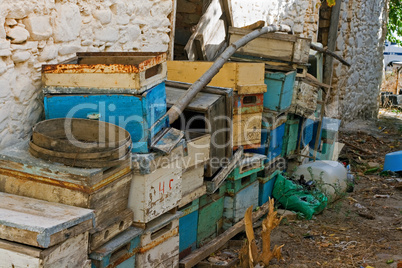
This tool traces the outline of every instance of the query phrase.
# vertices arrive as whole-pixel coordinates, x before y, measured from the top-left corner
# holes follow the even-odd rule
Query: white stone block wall
[[[346,121],[356,118],[372,118],[377,116],[378,110],[378,98],[382,76],[383,60],[383,48],[386,31],[385,25],[387,13],[386,9],[385,0],[374,0],[370,1],[360,0],[343,0],[341,6],[339,27],[336,47],[337,53],[353,65],[349,68],[334,60],[333,86],[334,86],[332,99],[327,111],[329,116],[339,117]]]
[[[242,0],[232,0],[231,3],[233,15],[234,27],[242,27],[253,23],[259,20],[264,20],[268,24],[285,24],[291,26],[295,34],[298,34],[305,37],[312,37],[314,42],[316,40],[318,29],[319,0],[256,0],[252,1]]]
[[[76,52],[119,51],[147,51],[162,52],[168,50],[170,27],[169,16],[172,10],[172,0],[62,0],[1,0],[0,5],[0,149],[26,138],[30,135],[32,126],[43,116],[43,108],[41,90],[41,65],[47,63],[53,64],[73,57]]]

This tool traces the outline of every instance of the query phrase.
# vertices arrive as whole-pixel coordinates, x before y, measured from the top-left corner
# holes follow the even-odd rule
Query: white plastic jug
[[[302,175],[304,176],[304,180],[307,181],[314,180],[317,188],[325,194],[330,202],[332,202],[344,195],[347,188],[347,169],[340,163],[336,161],[331,161],[326,160],[320,161],[310,162],[306,164],[300,165],[293,174],[297,180]]]

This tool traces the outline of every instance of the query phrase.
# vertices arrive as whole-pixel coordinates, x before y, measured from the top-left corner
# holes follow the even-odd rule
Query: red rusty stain
[[[166,61],[167,57],[166,53],[153,53],[156,55],[149,55],[150,59],[148,59],[138,64],[133,64],[129,65],[125,64],[54,64],[42,65],[42,73],[54,73],[58,74],[65,73],[139,73]],[[136,54],[133,54],[132,57],[136,57]]]

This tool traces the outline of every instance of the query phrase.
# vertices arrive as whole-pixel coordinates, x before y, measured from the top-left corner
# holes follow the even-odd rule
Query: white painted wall
[[[168,16],[172,10],[172,0],[87,0],[83,1],[63,0],[2,0],[0,4],[0,149],[12,144],[29,136],[32,127],[42,116],[41,81],[41,65],[45,63],[56,63],[72,57],[79,51],[153,51],[158,52],[167,51],[169,41],[170,23]]]

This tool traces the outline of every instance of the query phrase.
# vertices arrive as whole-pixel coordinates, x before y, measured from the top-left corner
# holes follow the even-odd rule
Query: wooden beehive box
[[[266,92],[266,86],[264,83],[264,79],[265,65],[262,63],[251,63],[229,62],[223,65],[222,69],[213,78],[208,85],[215,87],[231,88],[239,94],[257,94]],[[189,83],[193,83],[196,81],[212,66],[213,62],[197,61],[198,62],[190,61],[168,61],[168,80]]]
[[[265,72],[265,82],[267,86],[267,91],[264,95],[264,111],[270,111],[283,112],[289,109],[292,102],[293,95],[294,91],[294,84],[296,76],[296,71],[291,71],[286,73],[280,72]]]
[[[179,221],[179,232],[180,242],[179,241],[180,260],[186,256],[196,249],[197,235],[198,218],[199,214],[198,212],[199,208],[199,199],[195,199],[195,200],[188,204],[184,207],[179,210],[183,213]]]
[[[91,89],[83,88],[78,84],[74,90],[67,88],[57,88],[54,93],[45,94],[44,101],[45,113],[46,119],[65,118],[97,119],[118,125],[125,129],[130,133],[132,141],[132,152],[144,153],[148,152],[156,134],[168,126],[167,119],[159,121],[159,123],[155,124],[166,112],[166,102],[165,83],[160,83],[143,93],[138,95],[130,94],[116,94],[114,89],[105,89],[103,93],[94,93]],[[49,91],[44,87],[45,92]]]
[[[299,127],[300,119],[293,116],[294,115],[289,115],[290,119],[288,118],[287,122],[285,123],[286,127],[285,128],[285,132],[283,140],[282,155],[283,157],[288,156],[294,154],[298,146],[298,142],[297,144],[299,133]]]
[[[182,195],[182,197],[179,203],[179,208],[181,208],[185,206],[195,200],[206,194],[206,187],[205,182],[202,186],[189,193]]]
[[[132,268],[136,267],[135,262],[140,243],[140,237],[144,230],[135,227],[131,227],[126,230],[118,235],[108,242],[95,250],[88,256],[92,261],[92,268],[121,267],[128,267]]]
[[[182,114],[183,116],[171,125],[178,129],[184,129],[187,131],[203,131],[211,135],[210,148],[210,161],[206,164],[205,177],[212,177],[221,167],[211,164],[212,158],[219,161],[223,158],[229,158],[233,155],[232,146],[232,129],[231,125],[232,115],[232,90],[223,88],[206,87],[199,92],[186,108]],[[172,107],[177,101],[186,91],[190,85],[188,84],[168,81],[166,85],[167,105]]]
[[[245,113],[243,114],[256,113],[262,113],[263,111],[263,106],[264,94],[262,93],[258,94],[254,94],[240,95],[236,93],[234,93],[234,98],[233,96],[234,101],[233,108],[233,114],[238,114]]]
[[[188,170],[195,167],[204,166],[205,162],[210,159],[210,153],[211,135],[206,133],[200,132],[186,131],[185,136],[187,144],[187,156],[183,157],[183,169]]]
[[[276,176],[282,172],[281,170],[275,170],[274,173],[273,173],[266,177],[260,177],[258,178],[259,184],[259,197],[258,206],[261,206],[267,202],[272,195],[272,192],[273,188],[276,178]]]
[[[131,163],[129,160],[123,165],[111,168],[95,168],[89,169],[68,167],[61,164],[50,162],[31,156],[28,151],[28,142],[22,142],[0,152],[0,191],[12,194],[58,203],[84,208],[94,209],[96,227],[106,223],[116,214],[121,213],[127,209],[127,203],[131,178]]]
[[[254,182],[245,187],[231,196],[225,196],[224,199],[223,224],[223,229],[227,230],[229,228],[241,220],[244,216],[247,209],[251,206],[255,209],[258,205],[259,193],[259,181],[254,181]]]
[[[294,92],[292,102],[290,107],[289,112],[299,115],[303,117],[308,117],[314,114],[317,109],[317,103],[319,99],[320,86],[316,83],[312,82],[311,80],[307,78],[297,78],[294,87]]]
[[[222,184],[214,194],[201,196],[200,198],[198,226],[197,229],[197,247],[201,247],[222,232],[223,218],[224,200],[224,196],[227,189],[226,184]]]
[[[78,267],[89,268],[91,267],[91,261],[88,260],[88,232],[84,232],[74,237],[72,237],[52,247],[45,249],[25,245],[0,239],[0,267],[20,268],[24,267],[35,268],[57,267],[74,268]]]
[[[91,90],[92,93],[105,93],[105,89],[113,89],[115,93],[139,94],[154,86],[159,84],[165,80],[167,71],[166,62],[166,53],[126,52],[87,52],[85,53],[77,53],[77,57],[58,64],[48,64],[42,65],[42,84],[47,88],[47,93],[57,93],[59,87],[71,88],[71,93],[87,93],[79,90],[86,88],[85,91]]]
[[[261,145],[261,133],[262,113],[253,113],[251,114],[237,114],[233,115],[233,136],[232,140],[234,149],[242,145],[245,149],[256,148]]]
[[[178,267],[179,259],[179,219],[182,213],[178,212],[174,214],[168,213],[157,218],[150,222],[141,237],[139,252],[136,259],[136,267],[146,268],[161,267]]]
[[[267,59],[276,60],[300,64],[304,64],[308,63],[311,39],[282,33],[267,33],[253,40],[244,46],[238,49],[237,53],[247,55],[266,58]],[[230,43],[233,43],[252,31],[252,30],[229,27]]]
[[[54,203],[36,199],[0,192],[0,239],[3,239],[28,245],[43,248],[48,248],[65,241],[70,237],[73,237],[89,231],[93,226],[94,215],[92,210],[74,207],[62,204]]]
[[[173,150],[171,154],[177,155],[175,157],[169,156],[164,156],[157,154],[143,154],[133,156],[133,166],[141,168],[139,169],[134,168],[133,177],[131,185],[128,203],[130,208],[134,213],[134,221],[137,226],[145,227],[147,223],[155,219],[165,213],[177,207],[182,196],[182,160],[184,147],[185,143],[181,142]],[[141,170],[145,165],[145,169]]]

